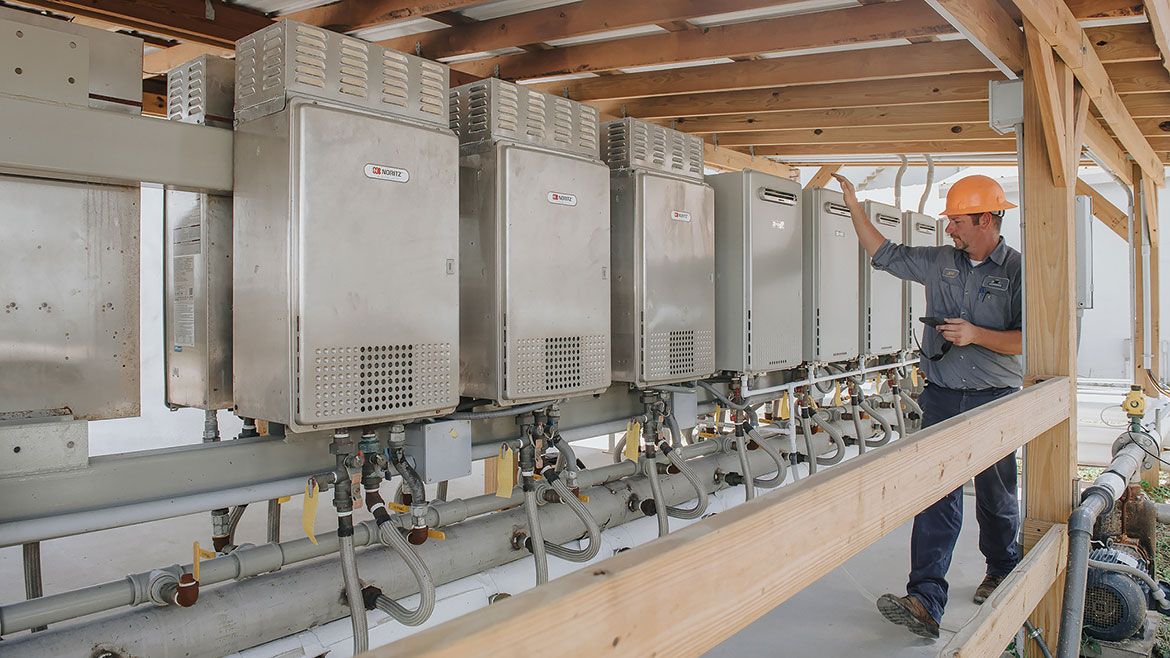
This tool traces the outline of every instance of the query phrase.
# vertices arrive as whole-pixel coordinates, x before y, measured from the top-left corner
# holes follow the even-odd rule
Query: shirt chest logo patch
[[[984,279],[983,287],[989,289],[1003,291],[1007,291],[1010,279],[1006,277],[989,276]]]
[[[942,271],[942,277],[950,279],[957,279],[959,276],[959,272],[957,269],[949,268],[944,268]]]

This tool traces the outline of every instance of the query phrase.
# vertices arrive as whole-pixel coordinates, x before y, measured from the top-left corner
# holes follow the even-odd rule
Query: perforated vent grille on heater
[[[568,336],[517,340],[516,377],[516,396],[524,396],[551,393],[569,393],[574,391],[595,389],[606,385],[609,366],[606,337],[601,335],[588,336]]]
[[[648,378],[655,381],[670,378],[684,380],[693,376],[707,374],[714,370],[713,332],[705,330],[675,330],[671,331],[650,333],[648,337],[646,354]]]
[[[451,348],[449,343],[386,345],[328,348],[316,349],[314,356],[314,416],[323,419],[373,418],[417,410],[440,409],[452,399]]]
[[[698,137],[636,119],[628,118],[605,123],[606,139],[602,149],[602,159],[613,169],[638,167],[667,172],[702,181],[703,171],[703,141]]]

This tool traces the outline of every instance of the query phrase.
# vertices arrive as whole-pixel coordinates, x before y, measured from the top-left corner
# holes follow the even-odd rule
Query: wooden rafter
[[[716,169],[727,171],[737,171],[745,169],[751,169],[775,175],[784,178],[790,178],[793,170],[787,165],[763,158],[757,158],[749,154],[725,148],[717,148],[711,144],[704,142],[704,162],[706,166]]]
[[[852,108],[714,116],[687,118],[680,119],[671,124],[675,129],[695,134],[747,132],[751,131],[883,126],[944,124],[986,122],[989,110],[988,103],[981,101],[968,102]],[[658,120],[663,123],[671,123],[664,120]]]
[[[1126,149],[1146,172],[1156,173],[1156,181],[1163,183],[1162,162],[1143,136],[1122,102],[1104,65],[1068,7],[1061,0],[1014,0],[1026,19],[1034,25],[1037,31],[1056,51],[1068,67],[1072,69],[1094,103]]]
[[[178,39],[233,49],[235,41],[270,24],[270,18],[217,0],[173,0],[166,2],[159,0],[138,1],[126,0],[104,0],[97,2],[86,0],[24,0],[24,4],[61,13],[105,20],[118,25]]]
[[[624,106],[628,115],[643,118],[665,118],[784,111],[876,106],[894,104],[927,104],[988,99],[988,81],[1002,79],[1002,74],[988,72],[862,82],[851,82],[828,85],[807,85],[783,88],[736,91],[718,94],[694,94],[592,103],[604,112],[620,115]]]
[[[443,11],[448,11],[482,3],[485,0],[432,0],[428,2],[423,0],[340,0],[330,4],[294,12],[281,17],[341,32],[345,32],[382,25],[396,21],[424,16]]]
[[[1088,183],[1081,179],[1076,179],[1076,195],[1090,196],[1092,200],[1092,212],[1103,224],[1113,231],[1124,241],[1128,242],[1129,238],[1127,231],[1128,221],[1128,215],[1113,204]]]
[[[1165,0],[1144,0],[1146,12],[1154,38],[1162,55],[1162,64],[1170,72],[1170,3]]]
[[[1095,120],[1088,120],[1085,125],[1083,142],[1086,148],[1090,149],[1106,166],[1113,173],[1129,184],[1132,184],[1131,164],[1122,150],[1099,122]]]
[[[1144,8],[1142,0],[1067,0],[1066,4],[1078,20],[1117,18],[1125,18],[1144,15]]]
[[[422,56],[435,59],[537,43],[638,26],[685,20],[712,14],[712,4],[707,0],[658,0],[654,2],[630,2],[626,0],[584,0],[575,3],[535,10],[470,24],[382,41],[380,45],[405,52],[415,52],[416,43]],[[730,12],[791,3],[798,0],[722,0],[717,7],[719,12]]]
[[[926,0],[926,2],[960,32],[994,64],[996,68],[1009,77],[1016,78],[1026,64],[1024,41],[1017,24],[996,0]]]
[[[1170,75],[1160,62],[1145,61],[1124,62],[1105,64],[1104,67],[1112,81],[1115,91],[1120,94],[1136,94],[1153,93],[1170,91]]]
[[[859,7],[706,28],[700,31],[684,31],[564,47],[538,53],[529,53],[489,58],[453,65],[460,70],[485,77],[495,75],[510,80],[661,64],[876,41],[953,32],[953,28],[920,0],[903,0],[896,3]]]
[[[553,624],[573,640],[573,651],[582,655],[628,655],[699,656],[861,550],[1038,433],[1069,417],[1071,389],[1067,378],[1042,383],[835,467],[832,472],[771,491],[671,534],[449,622],[372,651],[371,656],[495,656],[525,629]],[[675,575],[680,564],[704,564],[713,561],[737,566],[728,570],[693,570],[683,587]],[[795,569],[776,568],[777,564],[802,565]],[[695,625],[695,618],[714,621]],[[857,491],[868,492],[859,502]]]
[[[816,187],[824,187],[832,179],[832,175],[840,170],[843,165],[839,164],[821,166],[815,174],[810,179],[808,183],[804,186],[806,189]]]
[[[1170,120],[1170,92],[1128,95],[1122,97],[1123,102],[1130,113],[1139,123],[1142,118],[1152,118],[1161,121]],[[1143,134],[1152,134],[1144,128]]]
[[[189,42],[148,53],[143,56],[143,69],[144,77],[155,75],[165,74],[174,68],[195,58],[206,54],[222,57],[234,56],[234,50],[225,48],[192,42]]]
[[[981,122],[934,125],[915,125],[884,127],[863,126],[822,129],[781,130],[731,133],[719,136],[719,143],[726,146],[829,144],[843,144],[873,142],[972,140],[1003,140],[1003,136],[992,130],[985,119]]]
[[[995,70],[971,44],[959,41],[882,48],[880,57],[862,56],[856,50],[749,61],[567,81],[533,85],[538,89],[580,101],[590,101],[788,86],[806,84],[821,84],[872,79],[889,79]]]

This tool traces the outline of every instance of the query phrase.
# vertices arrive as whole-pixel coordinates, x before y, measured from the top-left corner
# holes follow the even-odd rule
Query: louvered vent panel
[[[598,139],[597,110],[577,102],[551,95],[497,79],[491,79],[458,87],[452,91],[450,108],[451,118],[450,124],[459,134],[461,144],[467,145],[490,140],[504,140],[537,145],[559,151],[583,155],[593,158],[598,157]]]
[[[383,52],[382,91],[382,103],[400,107],[406,107],[408,96],[408,65],[406,56],[389,50]]]
[[[442,65],[419,59],[419,64],[421,69],[419,93],[419,108],[422,112],[435,115],[437,117],[443,117],[447,111],[447,106],[444,101],[448,90],[447,71]]]
[[[637,168],[668,172],[699,181],[703,180],[703,142],[698,137],[632,118],[627,118],[603,123],[607,141],[603,151],[603,158],[612,169]]]
[[[364,42],[353,38],[341,37],[338,64],[338,92],[366,99],[369,95],[369,62],[368,45]]]
[[[609,384],[609,364],[608,341],[604,335],[564,336],[517,340],[516,395],[524,397],[552,394],[565,394],[602,388]]]
[[[316,349],[314,354],[313,415],[323,421],[376,418],[403,414],[415,409],[424,410],[445,406],[453,399],[451,348],[449,343],[353,346]]]
[[[294,82],[322,89],[326,87],[326,52],[325,31],[303,25],[295,25],[294,62],[292,77]]]

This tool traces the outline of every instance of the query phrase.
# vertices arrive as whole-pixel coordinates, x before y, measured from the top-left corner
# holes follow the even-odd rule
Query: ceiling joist
[[[925,0],[928,4],[969,40],[999,70],[1013,80],[1022,72],[1027,61],[1022,35],[1015,21],[996,0]]]
[[[281,17],[340,32],[345,32],[384,25],[393,22],[461,8],[482,3],[485,0],[432,0],[428,2],[417,0],[340,0],[330,4],[294,12]]]
[[[835,109],[685,118],[675,121],[673,127],[684,132],[700,134],[713,133],[731,133],[757,131],[879,126],[889,126],[986,122],[989,110],[988,102],[980,101],[967,102]]]
[[[270,24],[271,20],[262,15],[216,0],[172,0],[165,2],[158,0],[102,0],[98,2],[90,0],[21,0],[23,4],[59,13],[103,20],[129,28],[182,40],[233,49],[235,41]]]
[[[1001,139],[995,140],[962,140],[874,142],[835,144],[808,144],[752,147],[756,156],[779,156],[783,157],[804,156],[867,154],[905,154],[970,153],[1016,153],[1016,143],[1014,139]]]
[[[719,145],[724,146],[757,146],[820,144],[845,144],[873,142],[924,141],[942,141],[1003,140],[1004,136],[990,129],[984,117],[983,122],[945,125],[922,125],[883,127],[848,127],[810,130],[790,130],[732,133],[719,136]]]

